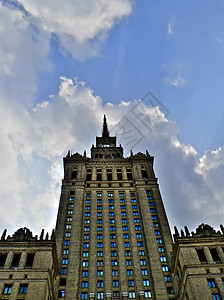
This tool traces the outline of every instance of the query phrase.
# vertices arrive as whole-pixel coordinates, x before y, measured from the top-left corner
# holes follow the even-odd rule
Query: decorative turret
[[[107,125],[106,115],[104,115],[103,124],[102,137],[105,138],[109,138],[110,137]]]

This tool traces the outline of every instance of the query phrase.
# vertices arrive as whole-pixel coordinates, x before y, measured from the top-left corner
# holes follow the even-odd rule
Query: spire
[[[104,115],[103,124],[102,137],[105,138],[110,137],[107,125],[106,115]]]

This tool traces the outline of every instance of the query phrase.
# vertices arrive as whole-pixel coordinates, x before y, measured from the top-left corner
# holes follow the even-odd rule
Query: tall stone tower
[[[173,245],[170,230],[153,167],[153,158],[147,150],[145,154],[139,152],[134,155],[131,150],[131,156],[124,158],[122,145],[116,146],[116,137],[111,137],[107,125],[106,117],[104,115],[102,137],[96,137],[96,145],[91,147],[91,158],[87,157],[78,153],[73,154],[69,153],[64,159],[64,177],[56,227],[56,241],[60,275],[56,289],[59,298],[64,298],[69,300],[82,299],[144,299],[151,298],[159,300],[174,299],[174,294],[170,268]]]

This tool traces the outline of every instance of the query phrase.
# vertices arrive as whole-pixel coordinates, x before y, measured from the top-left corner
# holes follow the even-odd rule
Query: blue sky
[[[0,0],[0,97],[1,105],[0,114],[2,122],[0,133],[2,141],[0,167],[0,208],[4,216],[0,224],[3,230],[6,227],[13,231],[19,226],[29,226],[35,233],[43,227],[50,229],[54,227],[60,193],[62,173],[62,158],[70,148],[75,152],[90,148],[95,141],[95,135],[100,134],[103,113],[108,114],[108,122],[111,129],[120,121],[124,122],[128,119],[138,130],[132,134],[140,141],[133,151],[143,151],[147,148],[151,154],[155,156],[155,169],[171,225],[183,226],[187,225],[192,229],[203,221],[217,227],[222,221],[224,209],[223,198],[224,153],[222,128],[224,124],[223,88],[224,74],[224,1],[148,1],[116,0],[112,2],[105,0],[78,0],[54,1],[54,7],[50,0],[28,0],[14,1]],[[164,116],[163,111],[143,98],[150,91],[161,102],[153,102],[161,108],[165,107],[168,113]],[[131,143],[125,146],[127,155],[133,145]],[[8,206],[10,206],[10,216],[8,216]]]

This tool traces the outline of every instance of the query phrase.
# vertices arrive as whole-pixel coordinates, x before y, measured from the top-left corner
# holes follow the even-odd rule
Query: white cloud
[[[167,26],[167,29],[168,35],[172,35],[174,32],[174,23],[175,25],[173,18],[169,21],[169,22]]]
[[[187,82],[183,77],[179,76],[175,77],[166,77],[164,78],[164,82],[168,85],[173,86],[177,88],[181,88],[185,86],[187,83]]]
[[[89,0],[85,1],[73,0],[68,0],[62,1],[58,0],[54,0],[54,9],[52,9],[52,2],[49,0],[41,0],[37,1],[33,0],[20,0],[26,10],[32,15],[39,19],[41,27],[47,32],[56,34],[60,41],[62,48],[71,53],[74,58],[85,59],[83,58],[94,56],[98,54],[101,43],[106,37],[108,31],[125,16],[128,16],[131,12],[132,9],[130,0],[116,0],[112,1],[104,0]]]
[[[168,85],[171,86],[178,88],[182,88],[186,86],[188,82],[187,81],[184,77],[183,75],[184,71],[184,63],[179,61],[180,62],[173,62],[169,64],[165,65],[163,65],[163,68],[168,75],[167,74],[164,78],[163,76],[163,82]]]

